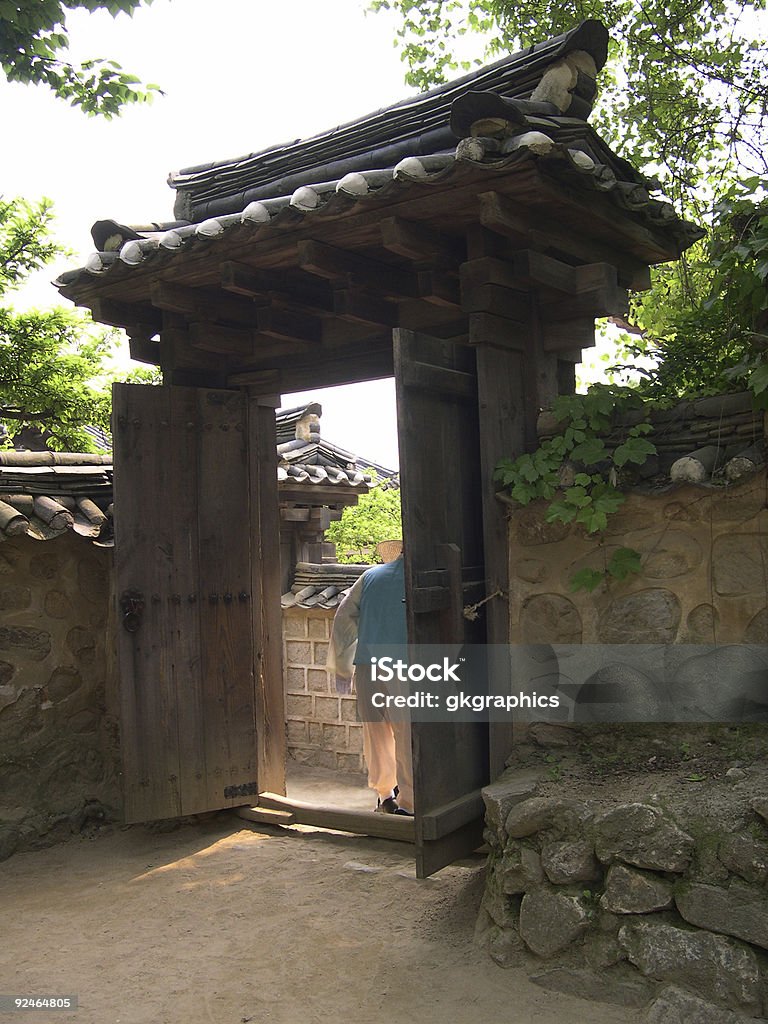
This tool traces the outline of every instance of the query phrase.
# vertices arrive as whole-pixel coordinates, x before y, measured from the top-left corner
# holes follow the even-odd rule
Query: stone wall
[[[284,609],[283,624],[288,752],[290,757],[301,764],[353,772],[364,772],[362,748],[362,727],[358,721],[356,697],[336,694],[334,677],[325,667],[329,638],[335,610],[298,608]]]
[[[735,727],[712,715],[710,724],[562,725],[541,723],[516,729],[517,741],[504,776],[485,790],[489,871],[477,935],[499,965],[527,965],[537,984],[588,998],[644,1008],[648,1024],[731,1024],[768,1014],[768,800],[768,769],[764,724]],[[766,644],[768,640],[768,515],[765,471],[731,487],[684,486],[630,495],[602,538],[589,537],[578,526],[545,523],[543,506],[510,509],[510,640],[526,643]],[[603,570],[618,546],[640,551],[642,572],[622,582],[608,578],[592,592],[570,590],[571,576],[584,567]],[[691,683],[715,708],[721,681],[716,673],[699,673]]]
[[[543,784],[529,773],[513,772],[485,790],[489,868],[476,937],[500,966],[523,966],[540,986],[598,1001],[645,1008],[644,1020],[651,1024],[734,1024],[768,1014],[768,798],[754,795],[768,780],[768,772],[745,781],[747,772],[686,796],[681,786],[626,802],[633,785],[625,780],[623,797],[593,789],[586,799],[566,785]]]
[[[765,471],[746,482],[726,488],[687,485],[657,493],[631,493],[621,511],[611,518],[602,542],[585,534],[580,527],[544,521],[544,505],[513,509],[510,515],[510,638],[512,642],[589,643],[768,643],[768,515]],[[582,567],[603,570],[616,548],[629,546],[642,554],[642,572],[621,583],[612,579],[591,593],[569,591],[569,580]]]
[[[22,536],[8,540],[0,546],[0,859],[17,849],[32,848],[81,829],[86,822],[114,814],[121,804],[118,780],[118,734],[112,624],[109,619],[111,551],[96,547],[71,533],[44,543]]]

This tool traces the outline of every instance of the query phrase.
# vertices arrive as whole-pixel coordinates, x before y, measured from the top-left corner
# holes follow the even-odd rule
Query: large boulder
[[[691,924],[716,932],[735,937],[768,949],[768,894],[761,888],[756,888],[736,879],[726,888],[700,883],[693,883],[680,886],[675,896],[677,907],[682,917]]]
[[[600,902],[602,908],[616,914],[643,914],[668,908],[673,905],[673,888],[669,881],[656,875],[615,862],[608,870],[605,890]]]
[[[578,897],[568,895],[562,892],[541,889],[527,894],[522,899],[519,924],[520,935],[530,950],[542,957],[550,957],[566,948],[578,938],[588,927],[589,920],[586,908]]]
[[[647,804],[633,803],[619,806],[597,818],[594,824],[595,836],[595,851],[599,860],[606,864],[619,861],[650,870],[684,872],[690,864],[694,849],[694,840],[665,815],[661,809]]]

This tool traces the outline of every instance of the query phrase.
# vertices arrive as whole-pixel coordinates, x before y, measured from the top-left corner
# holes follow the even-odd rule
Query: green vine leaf
[[[569,588],[572,593],[583,589],[591,593],[605,580],[605,573],[589,568],[584,568],[575,573],[571,578],[569,582]]]
[[[614,552],[608,564],[607,571],[611,576],[620,581],[622,581],[631,575],[639,573],[641,569],[641,558],[640,553],[633,549],[626,547],[621,547]]]

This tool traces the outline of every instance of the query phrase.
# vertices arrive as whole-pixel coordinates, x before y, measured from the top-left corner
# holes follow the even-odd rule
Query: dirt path
[[[38,1012],[0,1014],[0,1019],[34,1024],[73,1019],[81,1024],[325,1024],[338,1021],[371,1024],[416,1020],[423,1024],[475,1024],[487,1020],[512,1024],[633,1024],[640,1016],[633,1010],[593,1004],[540,990],[516,969],[503,970],[472,948],[472,932],[482,881],[482,860],[462,862],[425,881],[416,880],[407,846],[321,831],[251,826],[228,814],[166,833],[134,828],[14,857],[0,867],[1,946],[0,993],[79,994],[78,1013]]]

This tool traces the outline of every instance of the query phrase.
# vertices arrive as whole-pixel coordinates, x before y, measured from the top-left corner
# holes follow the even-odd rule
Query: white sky
[[[4,196],[49,197],[54,201],[56,238],[73,251],[71,256],[46,269],[15,299],[17,305],[51,306],[63,302],[50,283],[61,270],[81,265],[93,248],[89,231],[94,220],[110,218],[128,224],[173,219],[174,192],[165,184],[169,171],[199,163],[243,155],[290,139],[306,137],[401,99],[411,91],[403,83],[405,68],[394,45],[395,23],[387,14],[365,15],[366,0],[154,0],[152,6],[113,20],[107,13],[72,13],[68,19],[73,60],[107,56],[144,80],[159,83],[166,94],[149,105],[137,105],[111,121],[87,116],[57,99],[45,88],[0,83],[0,114],[4,143],[0,156],[0,190]],[[283,398],[286,407],[310,397],[323,402],[322,432],[327,439],[390,467],[398,464],[393,383],[381,380],[348,388],[317,390]],[[481,57],[483,41],[469,33],[465,57]]]

